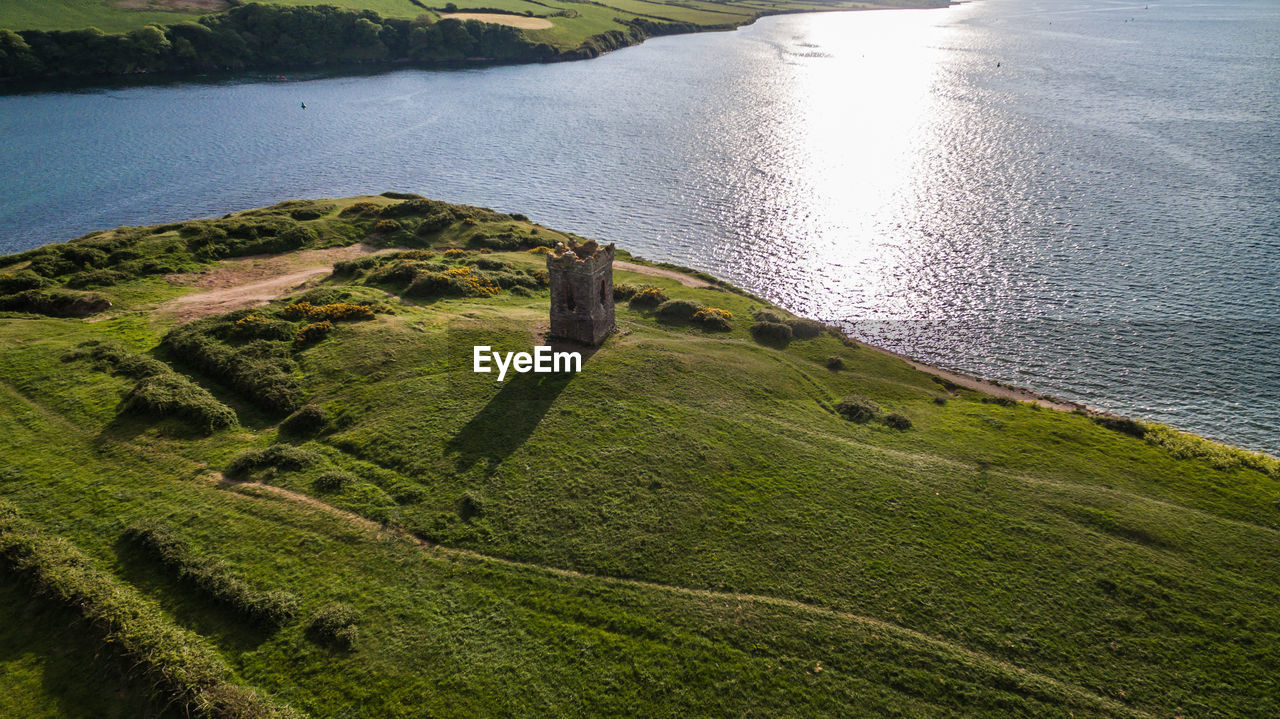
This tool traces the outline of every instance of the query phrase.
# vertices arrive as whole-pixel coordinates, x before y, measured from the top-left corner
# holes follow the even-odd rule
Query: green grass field
[[[762,346],[748,330],[764,302],[723,286],[688,287],[673,278],[616,270],[614,282],[655,285],[669,295],[732,311],[732,331],[711,332],[618,302],[618,332],[587,358],[581,374],[494,376],[470,371],[472,345],[527,351],[546,327],[548,292],[504,290],[490,297],[411,296],[402,280],[370,273],[316,275],[312,285],[382,308],[369,320],[336,323],[326,338],[291,350],[300,401],[321,407],[328,423],[314,432],[285,432],[260,398],[183,361],[163,338],[178,322],[174,300],[197,292],[181,275],[262,262],[185,254],[211,237],[248,237],[268,223],[314,229],[306,247],[343,246],[366,238],[380,246],[442,249],[515,236],[526,245],[565,237],[521,219],[486,214],[414,233],[423,217],[381,197],[320,201],[310,213],[304,202],[192,226],[120,229],[73,243],[60,257],[88,257],[100,270],[47,270],[61,283],[85,284],[88,273],[166,258],[178,275],[142,274],[89,290],[112,299],[112,308],[86,318],[0,313],[0,495],[46,534],[66,538],[117,584],[155,603],[165,620],[208,640],[242,683],[314,717],[533,716],[1215,716],[1270,717],[1280,712],[1280,467],[1275,461],[1153,428],[1139,439],[1087,418],[950,387],[890,356],[825,333],[784,346]],[[0,572],[0,717],[154,716],[159,711],[141,679],[100,650],[91,632],[21,573]],[[121,539],[126,527],[143,519],[160,521],[259,590],[284,590],[299,598],[298,616],[278,629],[255,626]],[[186,420],[123,411],[134,379],[70,354],[95,339],[162,361],[235,411],[239,426],[205,433]],[[326,646],[307,630],[311,615],[330,601],[346,603],[360,615],[354,650]],[[281,443],[298,448],[306,463],[253,469],[241,484],[217,481],[239,454]],[[532,277],[544,258],[521,249],[448,258],[454,268],[485,261],[513,277]],[[910,429],[847,421],[834,408],[852,394],[910,418]],[[27,267],[57,267],[39,252],[0,261],[0,280]],[[260,317],[286,317],[282,300],[256,311]]]

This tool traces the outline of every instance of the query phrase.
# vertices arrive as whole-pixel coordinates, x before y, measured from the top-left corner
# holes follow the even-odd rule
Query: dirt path
[[[455,558],[460,558],[561,577],[677,594],[736,604],[757,604],[786,608],[860,625],[918,645],[923,644],[952,656],[959,657],[988,668],[1015,674],[1032,684],[1105,710],[1118,716],[1153,717],[1150,714],[1096,694],[1084,688],[1033,672],[988,655],[873,617],[835,610],[790,599],[754,594],[703,589],[594,574],[496,557],[469,550],[432,544],[401,530],[386,528],[364,517],[339,509],[310,496],[282,488],[254,482],[239,482],[227,479],[220,473],[213,473],[212,478],[217,484],[252,496],[275,497],[317,509],[378,534],[388,534],[409,540],[425,552]]]
[[[1023,402],[1032,402],[1046,408],[1067,412],[1079,410],[1093,411],[1083,404],[1061,400],[1038,394],[1028,389],[997,384],[993,382],[943,369],[922,363],[882,348],[874,348],[880,351],[898,357],[916,369],[942,378],[962,387],[998,397],[1003,397]]]
[[[172,275],[166,278],[174,284],[187,284],[208,290],[176,298],[160,306],[159,311],[173,315],[182,322],[253,306],[259,306],[288,293],[316,277],[329,274],[335,262],[368,254],[376,254],[395,250],[377,250],[367,245],[360,244],[344,247],[303,251],[281,255],[263,255],[223,261],[209,271],[193,275]]]
[[[710,283],[700,279],[677,271],[618,260],[614,260],[613,267],[617,269],[676,280],[682,285],[693,288],[710,287]]]

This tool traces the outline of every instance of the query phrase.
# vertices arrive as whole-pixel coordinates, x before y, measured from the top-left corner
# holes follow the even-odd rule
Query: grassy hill
[[[1145,424],[1062,412],[965,390],[706,277],[634,260],[617,267],[619,330],[572,375],[484,375],[470,371],[473,345],[523,351],[542,341],[549,306],[540,248],[569,237],[521,217],[401,196],[295,202],[211,220],[115,230],[1,259],[0,263],[0,596],[0,717],[180,716],[183,703],[208,716],[414,717],[431,716],[1277,716],[1280,708],[1280,468],[1276,461]],[[680,319],[680,302],[658,311],[643,299],[657,294],[731,312],[728,330]],[[279,294],[269,305],[235,306]]]
[[[423,15],[438,18],[450,3],[460,11],[493,11],[550,18],[553,28],[526,32],[534,42],[547,42],[565,51],[576,48],[593,35],[626,27],[614,21],[641,18],[706,26],[739,25],[766,13],[901,6],[913,4],[908,2],[865,2],[861,0],[727,0],[720,2],[693,0],[603,0],[597,3],[578,0],[455,0],[451,3],[402,0],[258,0],[271,5],[300,6],[329,5],[358,10],[370,10],[385,18],[411,19]],[[126,32],[154,24],[171,24],[194,21],[203,15],[220,12],[244,3],[219,0],[7,0],[0,4],[0,28],[15,30],[75,30],[94,27],[109,33]]]

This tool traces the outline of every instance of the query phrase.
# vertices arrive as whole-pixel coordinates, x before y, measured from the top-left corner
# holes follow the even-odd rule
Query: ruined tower
[[[615,327],[612,269],[615,245],[600,246],[592,240],[580,245],[571,239],[568,248],[561,242],[547,257],[551,298],[550,335],[598,346]]]

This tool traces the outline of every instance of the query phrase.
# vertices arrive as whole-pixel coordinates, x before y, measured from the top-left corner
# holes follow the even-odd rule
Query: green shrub
[[[177,327],[166,335],[162,343],[178,360],[227,384],[251,402],[270,412],[287,413],[298,409],[300,392],[297,380],[293,375],[298,365],[292,358],[292,344],[257,339],[235,349],[219,341],[217,335],[227,336],[235,330],[232,318],[244,317],[233,313],[222,317],[208,318]]]
[[[113,372],[134,379],[138,379],[168,373],[172,371],[165,363],[148,356],[130,352],[117,342],[102,342],[91,340],[80,345],[75,349],[63,355],[63,361],[72,361],[89,358],[99,370]]]
[[[845,366],[844,360],[838,356],[831,356],[826,361],[826,367],[831,370],[836,371],[843,370]]]
[[[60,317],[77,317],[91,315],[111,307],[111,302],[105,297],[98,294],[53,288],[28,290],[10,295],[0,296],[0,310],[7,310]]]
[[[322,493],[329,493],[338,492],[354,485],[357,480],[355,476],[347,472],[338,470],[333,470],[322,473],[315,478],[313,482],[313,487],[315,491]]]
[[[641,290],[641,286],[625,283],[620,283],[613,286],[613,293],[615,301],[628,300]]]
[[[311,436],[317,434],[327,427],[329,420],[326,412],[318,405],[308,404],[300,408],[282,421],[279,428],[282,433],[300,436]]]
[[[360,619],[358,612],[348,605],[334,602],[324,605],[315,614],[307,632],[314,641],[347,650],[353,649],[358,637],[357,623]]]
[[[72,275],[65,281],[67,287],[79,289],[93,287],[111,286],[134,278],[130,274],[116,270],[106,269],[84,270]]]
[[[816,338],[824,333],[826,329],[824,325],[816,321],[804,318],[796,318],[786,321],[792,330],[794,338],[799,340]]]
[[[702,304],[693,300],[681,299],[673,299],[664,302],[657,306],[655,313],[659,318],[668,321],[690,321],[697,312],[703,308]]]
[[[125,530],[125,539],[157,558],[166,567],[175,572],[180,580],[191,585],[214,600],[229,607],[251,621],[268,626],[281,626],[297,613],[298,599],[287,591],[257,591],[234,574],[225,562],[197,552],[181,537],[169,527],[158,522],[149,521],[133,525]]]
[[[510,292],[513,296],[524,297],[533,297],[533,292],[529,289],[522,286],[518,286],[511,288]]]
[[[123,411],[145,415],[170,416],[179,417],[189,421],[207,433],[236,426],[238,422],[235,412],[212,396],[208,391],[184,377],[170,371],[143,378],[126,394],[122,406]]]
[[[864,423],[876,417],[880,411],[879,406],[870,399],[857,395],[845,396],[837,405],[835,410],[847,420],[859,423]]]
[[[884,419],[884,424],[892,429],[905,430],[912,428],[912,421],[907,417],[899,413],[889,413]]]
[[[318,219],[326,215],[334,209],[334,205],[330,204],[324,204],[292,210],[289,214],[293,219],[301,221],[313,220]]]
[[[1094,415],[1090,418],[1096,423],[1111,430],[1134,437],[1141,439],[1147,435],[1147,427],[1142,423],[1129,418],[1115,416],[1101,415]]]
[[[277,705],[252,690],[233,683],[233,673],[206,639],[173,623],[157,605],[105,571],[97,569],[93,562],[63,539],[50,537],[20,516],[12,506],[0,500],[0,562],[50,600],[82,616],[89,631],[111,656],[117,653],[129,663],[121,671],[139,670],[154,682],[157,690],[187,714],[214,719],[300,719],[301,715],[287,706]]]
[[[768,321],[756,321],[750,328],[751,335],[756,341],[766,344],[784,346],[791,341],[793,334],[791,327],[784,323]]]
[[[285,444],[277,444],[261,450],[248,450],[239,454],[228,463],[225,472],[226,476],[237,479],[245,478],[254,471],[266,468],[273,468],[283,470],[299,470],[320,461],[320,456],[308,450]]]
[[[988,395],[983,397],[981,401],[984,403],[995,404],[1004,407],[1016,407],[1019,403],[1015,400],[1009,397],[1003,396],[992,396]]]
[[[15,272],[0,274],[0,295],[16,293],[27,290],[39,289],[51,286],[56,283],[40,275],[30,269],[23,269]]]
[[[294,325],[289,322],[268,317],[262,314],[252,313],[236,321],[233,336],[238,339],[290,340],[294,338],[296,333]]]

